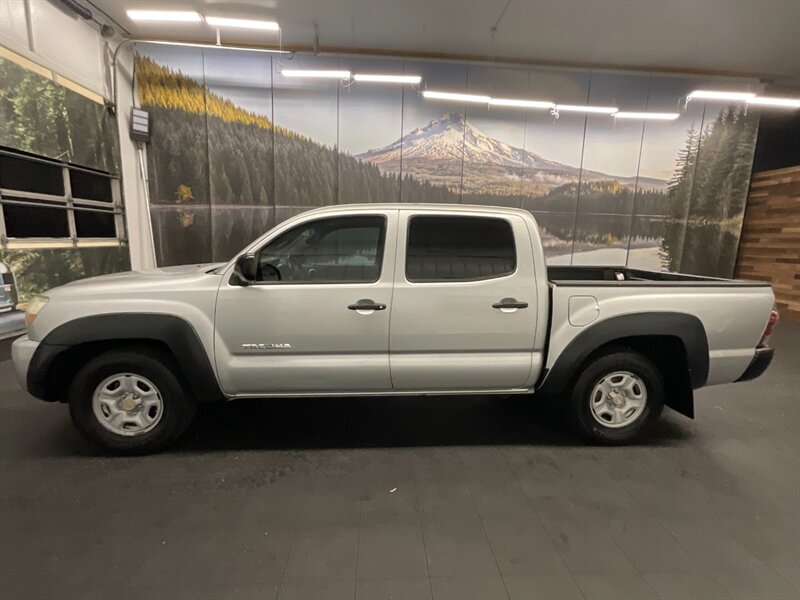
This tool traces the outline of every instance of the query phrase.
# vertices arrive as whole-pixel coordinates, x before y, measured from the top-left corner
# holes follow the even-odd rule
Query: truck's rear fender
[[[70,380],[75,370],[100,353],[121,346],[135,346],[167,353],[180,371],[180,376],[196,400],[200,402],[206,402],[224,399],[223,395],[206,352],[195,330],[186,320],[173,315],[149,313],[114,313],[77,318],[57,327],[44,337],[33,355],[28,369],[27,380],[28,391],[36,397],[49,401],[66,401]]]
[[[537,385],[537,392],[555,396],[567,392],[585,364],[598,355],[614,348],[628,348],[640,353],[654,361],[663,374],[666,386],[666,404],[680,413],[690,417],[694,417],[693,390],[706,385],[709,369],[709,348],[705,329],[697,317],[682,313],[660,312],[651,312],[616,316],[602,321],[584,330],[569,343]]]

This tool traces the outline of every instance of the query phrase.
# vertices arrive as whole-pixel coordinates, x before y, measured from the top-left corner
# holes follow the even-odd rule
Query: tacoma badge
[[[288,349],[292,348],[291,344],[287,343],[244,343],[241,347],[245,350],[267,350]]]

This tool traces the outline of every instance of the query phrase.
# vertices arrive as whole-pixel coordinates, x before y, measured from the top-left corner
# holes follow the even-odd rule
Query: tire
[[[576,380],[571,393],[571,412],[581,433],[592,442],[607,445],[623,445],[639,439],[659,418],[664,404],[664,383],[660,371],[652,361],[636,352],[623,350],[615,350],[601,356],[590,362]]]
[[[176,440],[190,424],[196,410],[196,405],[186,392],[171,358],[166,355],[148,350],[146,354],[138,349],[111,350],[95,357],[79,370],[72,383],[69,393],[69,408],[73,422],[81,434],[92,443],[114,454],[134,455],[158,452]]]

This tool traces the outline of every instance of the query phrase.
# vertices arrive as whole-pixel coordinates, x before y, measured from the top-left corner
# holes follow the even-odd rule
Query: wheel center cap
[[[122,400],[121,404],[121,408],[126,411],[131,411],[137,408],[139,404],[133,397],[132,395],[128,395]]]

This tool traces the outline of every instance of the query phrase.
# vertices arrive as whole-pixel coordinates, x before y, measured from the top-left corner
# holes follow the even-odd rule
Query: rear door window
[[[516,268],[515,243],[511,225],[506,219],[487,217],[457,216],[415,216],[410,219],[406,255],[406,277],[409,282],[476,281],[512,275]]]

